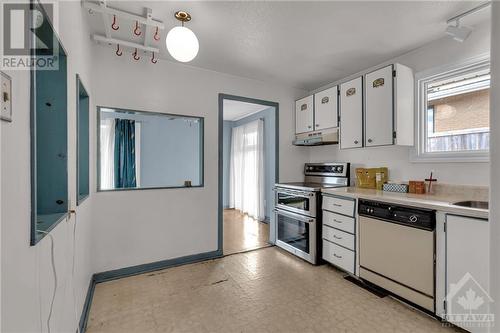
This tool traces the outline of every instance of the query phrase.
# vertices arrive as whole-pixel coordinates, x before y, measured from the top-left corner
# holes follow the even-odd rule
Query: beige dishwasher
[[[382,288],[403,299],[433,313],[435,309],[435,212],[436,211],[359,199],[359,238],[360,278]]]

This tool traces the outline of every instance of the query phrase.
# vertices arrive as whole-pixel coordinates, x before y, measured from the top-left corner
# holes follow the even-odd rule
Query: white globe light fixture
[[[184,27],[184,23],[190,21],[191,17],[189,13],[183,11],[179,11],[174,14],[176,19],[182,22],[182,26],[176,26],[169,31],[166,38],[166,47],[171,56],[178,61],[183,62],[189,62],[195,58],[199,50],[199,43],[195,34],[188,28]]]

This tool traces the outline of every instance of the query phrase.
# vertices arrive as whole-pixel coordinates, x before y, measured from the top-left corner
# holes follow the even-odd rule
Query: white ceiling
[[[223,100],[223,120],[231,121],[235,121],[243,118],[250,115],[264,110],[270,107],[268,106],[231,100]]]
[[[192,21],[186,25],[197,34],[200,44],[200,52],[190,65],[207,69],[311,90],[405,53],[431,41],[444,37],[445,21],[452,16],[475,6],[479,2],[449,1],[324,1],[319,2],[303,1],[181,1],[108,1],[108,5],[142,15],[145,7],[153,8],[153,17],[164,21],[167,28],[158,43],[161,49],[160,58],[174,61],[167,52],[164,41],[166,32],[178,23],[173,16],[176,10],[187,10],[192,16]],[[132,40],[132,22],[123,22],[117,35]],[[488,19],[488,9],[463,22],[472,26]],[[104,33],[102,19],[97,15],[89,15],[94,32]],[[141,42],[142,36],[135,39]]]

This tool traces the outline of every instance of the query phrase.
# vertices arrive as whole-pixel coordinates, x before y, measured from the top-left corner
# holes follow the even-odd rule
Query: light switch
[[[7,121],[12,121],[12,85],[11,78],[6,74],[0,71],[0,119]]]

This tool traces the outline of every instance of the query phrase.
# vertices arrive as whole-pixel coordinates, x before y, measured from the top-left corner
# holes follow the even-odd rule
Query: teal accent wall
[[[276,160],[277,156],[275,156],[276,148],[275,131],[276,125],[275,110],[274,106],[236,121],[224,121],[223,124],[223,208],[229,207],[229,184],[231,140],[231,128],[240,126],[252,121],[262,118],[264,121],[264,162],[265,176],[264,180],[266,221],[270,221],[274,206],[274,194],[273,189],[276,170]]]

